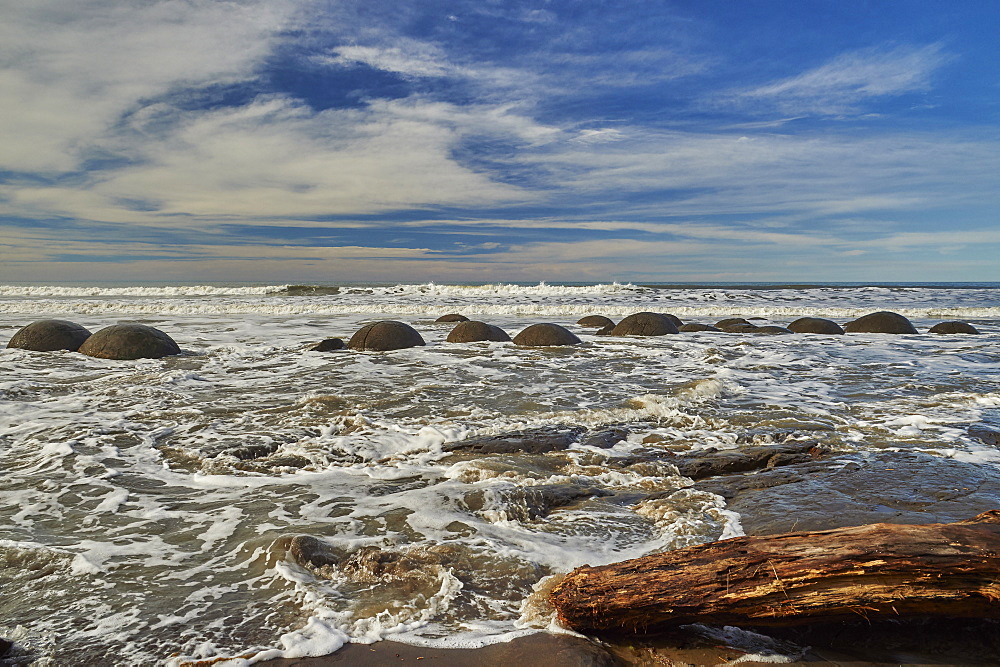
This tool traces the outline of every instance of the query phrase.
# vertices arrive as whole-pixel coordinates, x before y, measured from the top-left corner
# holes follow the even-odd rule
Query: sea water
[[[0,285],[0,345],[32,320],[69,319],[93,331],[123,321],[158,327],[180,344],[182,356],[117,362],[69,352],[0,351],[0,633],[41,664],[180,664],[226,657],[233,666],[281,656],[324,655],[349,642],[399,641],[432,646],[474,647],[556,627],[544,593],[554,576],[584,564],[597,565],[741,534],[740,517],[718,496],[698,490],[669,463],[669,453],[732,448],[782,437],[818,439],[837,455],[896,448],[1000,467],[1000,451],[969,437],[966,428],[1000,415],[1000,284],[895,285],[343,284],[301,285]],[[908,316],[922,333],[939,320],[961,319],[976,325],[982,335],[755,335],[706,332],[647,338],[600,337],[574,324],[583,315],[661,311],[704,324],[732,316],[780,326],[805,315],[845,322],[878,309]],[[580,444],[549,454],[452,454],[449,445],[469,438],[553,427],[598,430],[615,426],[628,435],[607,449]],[[452,311],[499,326],[512,335],[534,322],[556,322],[575,332],[584,344],[566,348],[526,348],[507,343],[448,344],[449,325],[434,320]],[[326,337],[346,338],[366,323],[384,319],[402,320],[419,330],[427,346],[388,352],[310,352],[308,348]],[[297,561],[289,552],[294,536],[314,537],[334,560],[322,566]],[[629,453],[660,449],[664,459],[629,465]],[[569,503],[547,504],[539,489],[567,489]]]

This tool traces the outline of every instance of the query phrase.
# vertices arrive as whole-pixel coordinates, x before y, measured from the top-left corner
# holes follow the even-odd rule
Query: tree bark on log
[[[847,619],[928,616],[1000,618],[1000,510],[992,510],[965,521],[946,524],[908,525],[880,524],[812,532],[797,532],[761,537],[740,537],[648,556],[599,567],[583,566],[566,575],[549,596],[563,625],[583,633],[646,633],[693,622],[717,625],[769,626],[838,621]]]

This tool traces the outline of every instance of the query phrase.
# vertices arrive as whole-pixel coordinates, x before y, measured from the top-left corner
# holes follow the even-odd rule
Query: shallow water
[[[661,288],[616,285],[435,285],[0,287],[0,342],[31,321],[48,317],[77,321],[93,331],[120,321],[140,321],[169,333],[186,354],[161,360],[107,361],[67,352],[0,351],[0,633],[48,664],[87,664],[111,654],[122,664],[149,664],[224,656],[252,662],[266,657],[325,654],[347,641],[368,642],[387,637],[439,646],[478,646],[548,627],[551,614],[533,591],[554,574],[741,533],[739,519],[718,496],[695,490],[668,461],[626,459],[637,450],[687,451],[791,438],[817,440],[839,453],[898,447],[1000,467],[1000,452],[967,436],[968,424],[994,420],[1000,406],[1000,290],[996,286],[726,287]],[[982,336],[907,335],[779,336],[697,333],[651,338],[599,338],[572,323],[585,314],[623,315],[648,309],[708,323],[727,316],[764,317],[760,323],[784,324],[803,315],[840,321],[885,308],[909,316],[921,332],[942,319],[967,319],[980,329]],[[555,425],[592,431],[623,425],[629,435],[607,450],[583,445],[543,455],[451,453],[448,442]],[[532,322],[557,321],[585,340],[574,348],[521,348],[508,343],[445,343],[451,325],[433,323],[438,315],[458,311],[515,333]],[[428,346],[385,353],[307,353],[308,346],[332,335],[347,338],[364,323],[380,319],[400,319],[418,328]],[[320,567],[298,563],[288,552],[291,536],[316,536],[336,563]]]

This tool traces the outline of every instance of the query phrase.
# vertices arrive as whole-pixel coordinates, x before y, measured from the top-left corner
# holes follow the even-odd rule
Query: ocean
[[[123,321],[156,326],[179,343],[182,356],[115,362],[70,352],[0,350],[0,633],[39,665],[184,663],[225,657],[232,666],[270,658],[329,654],[345,643],[390,639],[420,646],[477,648],[555,627],[544,593],[554,577],[583,564],[597,565],[742,534],[741,517],[720,496],[698,489],[670,463],[667,455],[808,436],[841,457],[905,450],[1000,469],[1000,450],[969,436],[969,425],[1000,422],[1000,283],[779,285],[499,284],[336,284],[302,285],[0,285],[0,346],[32,320],[68,319],[94,331]],[[604,337],[574,324],[583,316],[660,312],[708,325],[728,316],[781,326],[806,315],[844,322],[881,309],[903,314],[922,334],[762,335],[707,332],[651,337]],[[452,325],[434,322],[448,312],[486,321],[513,335],[538,321],[562,324],[584,341],[567,348],[526,348],[507,343],[447,343]],[[576,445],[546,454],[473,454],[454,447],[465,439],[554,430],[622,434],[610,446]],[[427,346],[386,352],[308,351],[326,337],[348,338],[364,324],[385,319],[404,321],[419,331]],[[967,320],[981,335],[925,334],[943,320]],[[293,557],[293,544],[318,544],[330,563],[305,563]],[[665,457],[627,465],[630,454],[660,449]]]

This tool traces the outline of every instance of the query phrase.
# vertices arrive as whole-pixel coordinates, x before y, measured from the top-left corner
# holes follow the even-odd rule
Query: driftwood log
[[[812,532],[797,532],[761,537],[740,537],[652,555],[600,567],[583,566],[570,573],[553,589],[550,598],[565,626],[584,633],[645,633],[693,622],[717,625],[770,626],[839,621],[847,619],[929,616],[1000,618],[1000,510],[991,510],[969,520],[946,524],[910,525],[879,524]]]

